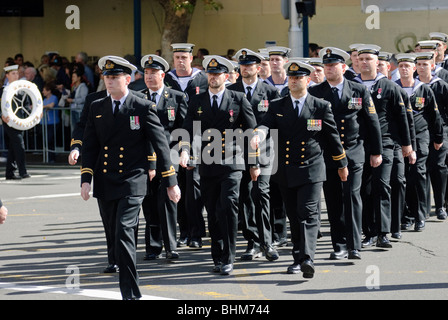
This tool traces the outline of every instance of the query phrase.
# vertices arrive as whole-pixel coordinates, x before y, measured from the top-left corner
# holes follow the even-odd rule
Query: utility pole
[[[288,34],[289,36],[289,47],[291,50],[290,57],[303,57],[303,30],[299,24],[299,16],[296,8],[296,4],[297,0],[289,0],[289,15],[290,25]]]

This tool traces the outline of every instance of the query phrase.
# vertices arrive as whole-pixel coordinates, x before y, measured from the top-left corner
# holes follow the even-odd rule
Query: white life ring
[[[38,88],[34,83],[26,80],[18,80],[5,87],[1,99],[1,105],[2,115],[9,118],[8,126],[23,131],[30,129],[37,125],[41,120],[43,109],[43,100]],[[32,104],[32,111],[24,110],[29,115],[25,118],[18,117],[12,107],[14,96],[20,92],[24,92],[31,98]],[[18,101],[15,101],[16,106]],[[18,107],[24,107],[22,105]]]

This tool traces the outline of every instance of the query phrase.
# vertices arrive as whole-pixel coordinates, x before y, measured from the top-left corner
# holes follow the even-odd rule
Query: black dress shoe
[[[276,240],[272,242],[272,246],[275,247],[283,247],[288,245],[288,242],[286,238],[282,238],[277,240]]]
[[[409,230],[412,226],[414,223],[409,221],[408,222],[402,223],[401,226],[401,230]]]
[[[389,240],[387,236],[385,234],[383,235],[379,235],[377,238],[376,246],[378,247],[385,248],[392,248],[392,245]]]
[[[361,256],[358,250],[354,249],[350,250],[349,249],[348,255],[348,259],[353,260],[360,260],[361,258]]]
[[[262,247],[261,245],[261,250],[263,251],[265,256],[268,261],[274,261],[279,259],[279,255],[277,250],[270,245],[266,246],[267,245],[263,245]]]
[[[30,178],[32,177],[30,175],[26,173],[27,174],[21,175],[22,180],[23,179]]]
[[[153,253],[147,253],[149,254],[145,254],[144,259],[145,260],[155,260],[159,258],[160,256],[160,255]]]
[[[221,271],[221,262],[219,261],[215,261],[214,264],[214,268],[213,266],[212,272],[216,273],[220,273]]]
[[[447,218],[447,213],[445,209],[444,208],[440,208],[438,209],[437,210],[437,219],[442,220],[448,219]]]
[[[336,252],[332,252],[330,255],[330,260],[340,260],[344,259],[348,257],[348,252],[344,250],[343,250]]]
[[[401,239],[402,237],[402,233],[400,232],[393,232],[392,234],[391,232],[391,237],[395,239]]]
[[[370,247],[374,245],[377,239],[375,238],[377,237],[374,237],[366,236],[362,242],[362,248],[365,248]]]
[[[189,243],[189,241],[188,237],[183,237],[185,238],[180,238],[177,242],[177,247],[184,247],[188,245]]]
[[[119,271],[119,269],[117,265],[109,264],[111,265],[109,265],[105,268],[103,269],[103,273],[115,273]]]
[[[192,248],[202,248],[202,241],[201,239],[197,240],[193,240],[193,238],[190,242],[189,247]]]
[[[312,263],[311,259],[306,259],[306,260],[302,262],[300,267],[303,274],[303,277],[309,279],[314,277],[315,270],[313,262]]]
[[[8,180],[20,180],[23,178],[19,176],[15,176],[15,175],[13,176],[6,176],[5,179]]]
[[[169,260],[178,259],[179,257],[179,253],[175,251],[169,251],[167,252],[166,253],[166,259],[171,259]]]
[[[224,264],[226,265],[221,265],[221,267],[220,274],[223,275],[229,275],[233,270],[233,264]]]
[[[259,247],[255,247],[250,249],[249,248],[241,255],[240,259],[245,261],[249,261],[262,256],[262,255],[261,251]]]
[[[425,221],[416,221],[414,228],[415,231],[419,232],[424,230],[425,228]]]
[[[287,270],[287,274],[297,274],[301,272],[301,267],[299,263],[295,263],[293,264],[289,266],[288,266]]]

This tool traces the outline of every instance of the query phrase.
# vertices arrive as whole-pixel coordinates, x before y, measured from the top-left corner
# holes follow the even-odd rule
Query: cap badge
[[[105,65],[105,69],[108,70],[114,69],[115,65],[112,61],[108,60],[107,60]]]
[[[218,65],[218,63],[216,59],[212,59],[209,63],[209,65],[207,66],[212,67],[217,67]]]
[[[326,51],[327,57],[330,57],[332,52],[332,50],[331,49],[327,49]]]
[[[298,64],[295,63],[291,64],[291,65],[289,69],[291,71],[298,71],[299,69],[299,68]]]
[[[151,57],[148,57],[148,64],[152,64],[153,62],[153,57],[149,56]]]

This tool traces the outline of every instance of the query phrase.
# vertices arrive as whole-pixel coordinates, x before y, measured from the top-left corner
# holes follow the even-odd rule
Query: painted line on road
[[[4,283],[0,282],[0,289],[10,290],[14,291],[42,293],[63,294],[71,295],[82,296],[93,298],[103,299],[122,300],[121,292],[116,292],[103,290],[91,289],[75,289],[63,288],[44,286],[32,286],[20,285],[9,283]],[[143,295],[141,300],[176,300],[173,299],[155,296],[149,295]]]

